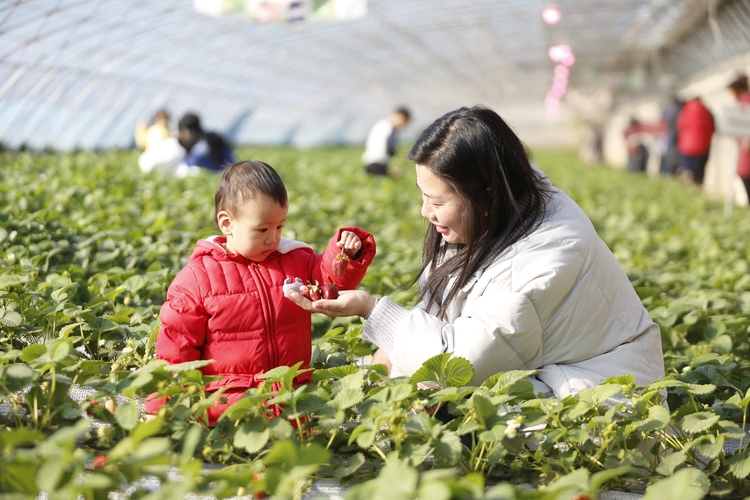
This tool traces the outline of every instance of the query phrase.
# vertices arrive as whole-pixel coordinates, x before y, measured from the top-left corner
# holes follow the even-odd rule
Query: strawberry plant
[[[535,159],[554,184],[565,190],[581,205],[625,269],[644,305],[661,328],[667,378],[641,387],[625,374],[561,400],[535,395],[526,371],[500,372],[477,387],[466,386],[474,374],[469,362],[444,354],[429,360],[410,378],[388,379],[385,367],[362,362],[374,349],[361,339],[362,319],[315,316],[311,383],[295,386],[300,367],[279,367],[266,373],[264,381],[209,426],[206,410],[223,396],[221,392],[207,393],[202,361],[169,367],[153,357],[159,309],[170,281],[187,260],[197,239],[214,234],[213,195],[219,177],[209,174],[183,179],[139,174],[135,152],[55,154],[1,153],[4,176],[0,186],[0,476],[0,495],[105,498],[116,489],[137,497],[152,495],[145,478],[156,479],[161,497],[184,497],[190,493],[224,498],[246,495],[301,498],[315,481],[334,480],[347,489],[347,498],[423,498],[592,499],[607,489],[631,490],[651,499],[745,498],[750,495],[750,451],[745,431],[750,401],[750,258],[745,236],[750,230],[746,208],[724,217],[722,204],[669,179],[649,179],[610,169],[583,167],[571,154],[536,150]],[[284,236],[302,240],[321,250],[339,226],[356,225],[374,233],[379,251],[361,286],[410,307],[418,300],[412,282],[418,269],[424,225],[411,167],[402,157],[395,161],[406,174],[398,180],[364,175],[356,148],[298,151],[285,148],[247,148],[239,156],[266,160],[279,171],[289,190],[290,206]],[[153,393],[170,398],[157,415],[143,416],[143,400]]]

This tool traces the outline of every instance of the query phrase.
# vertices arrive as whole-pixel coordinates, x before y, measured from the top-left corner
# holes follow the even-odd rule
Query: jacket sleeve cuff
[[[401,323],[408,317],[409,311],[397,304],[388,297],[383,297],[378,300],[376,305],[371,312],[365,324],[362,334],[362,338],[376,345],[388,354],[392,351],[397,331]]]

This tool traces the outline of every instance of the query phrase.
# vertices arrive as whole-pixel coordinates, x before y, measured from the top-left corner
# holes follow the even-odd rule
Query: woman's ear
[[[232,234],[232,219],[230,215],[227,211],[220,211],[217,215],[217,223],[220,229],[225,236],[228,236]]]

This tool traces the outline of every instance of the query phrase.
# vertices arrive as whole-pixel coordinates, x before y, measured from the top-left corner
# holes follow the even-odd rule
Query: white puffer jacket
[[[476,370],[472,385],[478,385],[496,372],[520,369],[537,369],[535,388],[561,398],[585,388],[594,386],[611,376],[633,374],[637,384],[647,384],[665,376],[660,331],[645,309],[622,268],[578,205],[562,191],[553,188],[546,219],[534,232],[507,249],[485,268],[477,272],[450,304],[444,321],[435,316],[436,310],[426,311],[423,303],[411,310],[404,309],[384,296],[372,311],[364,328],[363,337],[387,351],[393,366],[391,376],[411,375],[430,357],[446,352],[468,359]]]

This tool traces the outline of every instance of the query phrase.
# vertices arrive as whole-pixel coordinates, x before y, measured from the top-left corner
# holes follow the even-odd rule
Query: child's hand
[[[362,247],[362,243],[360,238],[354,233],[349,231],[342,231],[340,240],[337,243],[337,245],[349,258],[354,259],[357,255]]]

